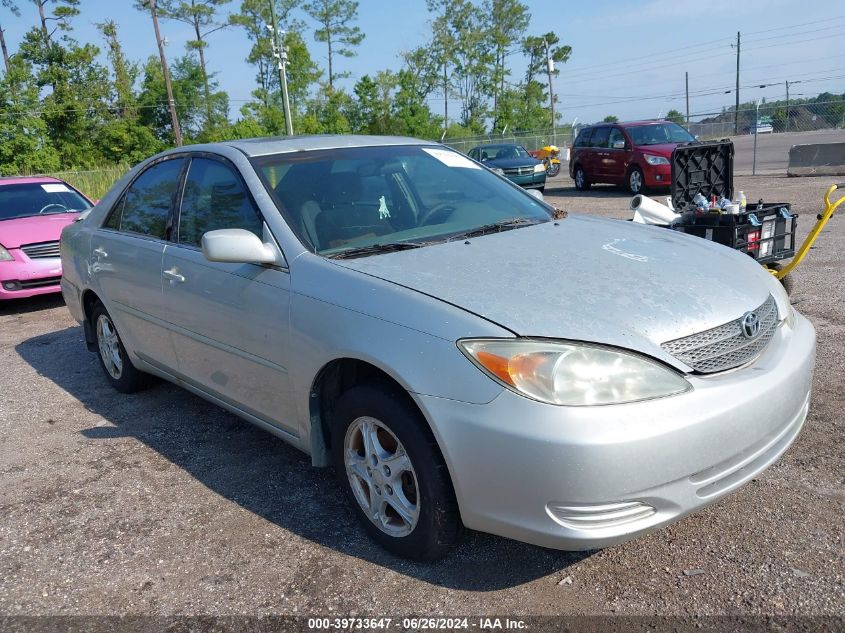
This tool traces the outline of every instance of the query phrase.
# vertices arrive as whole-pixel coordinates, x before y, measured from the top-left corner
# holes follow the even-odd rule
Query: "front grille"
[[[61,277],[52,277],[46,278],[23,281],[20,282],[21,289],[28,289],[59,285],[61,282]]]
[[[507,175],[529,175],[533,173],[534,169],[531,165],[527,167],[507,168],[503,169],[503,173]]]
[[[660,346],[667,352],[699,373],[714,373],[740,366],[756,358],[773,338],[778,322],[777,307],[772,295],[755,311],[760,321],[760,333],[754,339],[748,339],[743,335],[741,323],[742,317],[718,327],[686,337],[664,343]]]
[[[21,250],[31,259],[57,258],[60,257],[60,250],[59,241],[50,241],[48,242],[34,243],[21,246]]]

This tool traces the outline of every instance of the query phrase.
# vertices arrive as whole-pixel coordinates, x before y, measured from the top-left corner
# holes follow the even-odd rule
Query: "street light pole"
[[[272,40],[273,56],[277,59],[279,78],[283,99],[283,105],[285,120],[286,132],[288,136],[293,135],[292,121],[290,110],[286,71],[286,66],[288,62],[287,49],[283,41],[280,42],[278,26],[276,22],[274,4],[273,0],[268,0],[272,25],[267,25],[272,35]],[[281,32],[283,36],[285,32]]]
[[[753,162],[752,171],[752,175],[756,175],[756,168],[757,146],[757,139],[759,124],[759,110],[760,102],[759,98],[756,102],[755,116],[754,137]]]

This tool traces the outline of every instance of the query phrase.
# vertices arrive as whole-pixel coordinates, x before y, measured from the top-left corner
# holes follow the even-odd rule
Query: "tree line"
[[[351,0],[215,0],[134,0],[139,24],[149,29],[153,13],[159,21],[188,24],[192,35],[185,50],[162,63],[151,36],[149,58],[130,60],[122,46],[119,26],[113,19],[97,24],[99,40],[81,43],[74,36],[74,25],[84,10],[84,0],[0,0],[0,42],[3,54],[3,74],[0,83],[0,173],[44,172],[137,161],[175,144],[166,80],[170,80],[176,115],[185,143],[285,134],[281,81],[274,43],[282,44],[288,56],[286,70],[293,127],[296,134],[319,133],[397,134],[427,138],[454,137],[502,130],[515,131],[551,127],[553,108],[548,85],[572,52],[555,33],[528,34],[530,15],[527,5],[517,0],[425,0],[429,16],[427,38],[421,46],[399,53],[397,66],[360,77],[348,92],[339,81],[351,75],[356,55],[368,36],[358,24],[358,2]],[[234,108],[214,70],[216,34],[225,29],[237,29],[251,43],[245,62],[254,69],[255,83],[248,100]],[[34,19],[16,51],[9,51],[2,23],[9,13]],[[325,66],[313,60],[307,39],[325,51]],[[512,67],[520,56],[528,63],[525,73],[515,77]],[[436,103],[443,115],[431,112]]]

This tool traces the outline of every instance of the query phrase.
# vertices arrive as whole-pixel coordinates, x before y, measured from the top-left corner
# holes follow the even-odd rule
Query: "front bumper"
[[[645,186],[655,188],[670,187],[671,183],[671,165],[658,165],[654,166],[645,164],[643,171]]]
[[[716,500],[747,482],[777,459],[798,435],[807,414],[815,355],[815,335],[812,325],[797,313],[792,330],[783,324],[763,354],[748,367],[706,377],[689,377],[694,390],[678,396],[637,403],[600,407],[559,407],[538,403],[506,390],[485,406],[420,395],[416,398],[432,425],[449,467],[465,526],[547,547],[570,550],[594,549],[622,542],[672,522]]]
[[[508,179],[512,182],[525,188],[537,188],[544,187],[546,182],[546,173],[545,171],[537,173],[524,175],[514,175],[505,173],[504,177]]]
[[[8,249],[14,260],[0,262],[0,300],[17,299],[52,293],[61,292],[60,282],[62,269],[60,258],[30,259],[19,249]]]

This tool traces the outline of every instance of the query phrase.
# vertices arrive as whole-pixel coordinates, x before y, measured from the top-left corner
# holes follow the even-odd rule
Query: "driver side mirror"
[[[274,250],[269,246],[263,243],[260,238],[251,232],[243,229],[222,229],[210,231],[204,234],[201,241],[203,255],[209,261],[215,262],[236,263],[275,264],[277,259]]]
[[[612,145],[613,149],[625,149],[626,147],[626,142],[623,140],[615,140]]]

